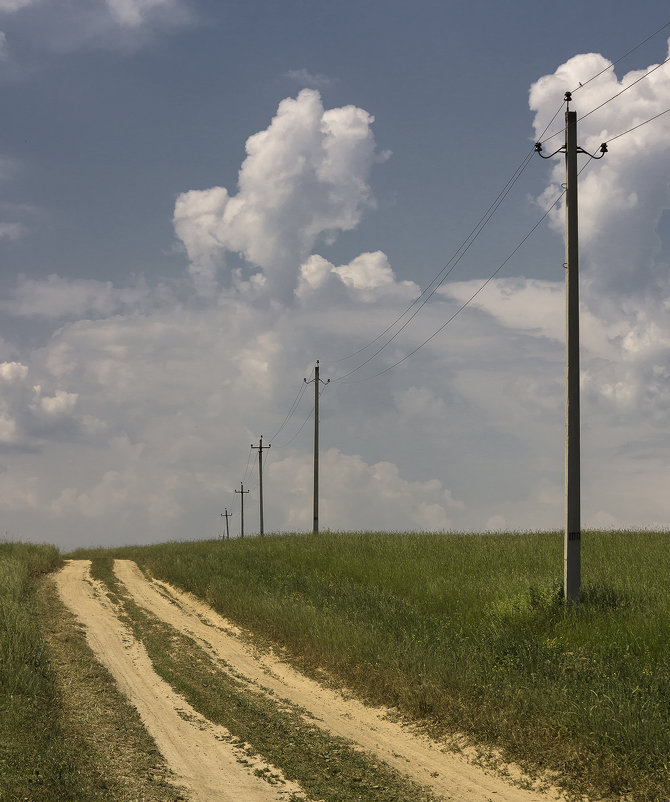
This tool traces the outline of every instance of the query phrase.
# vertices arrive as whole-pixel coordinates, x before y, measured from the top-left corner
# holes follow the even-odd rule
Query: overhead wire
[[[565,195],[566,191],[564,188],[541,217],[502,263],[458,309],[454,313],[445,323],[418,346],[399,360],[378,373],[374,374],[368,378],[373,379],[385,374],[393,369],[408,359],[444,330],[484,289],[520,249],[536,230]],[[593,158],[592,155],[578,172],[578,177],[582,173],[591,162]]]
[[[426,287],[393,322],[376,337],[365,345],[347,356],[333,361],[336,363],[345,361],[361,353],[378,341],[401,321],[416,304],[420,305],[408,319],[376,352],[350,371],[337,377],[338,381],[354,373],[367,364],[393,341],[406,327],[432,297],[438,289],[447,279],[489,222],[529,164],[534,153],[534,149],[526,154],[498,195],[490,205],[462,243],[458,247],[450,259]],[[563,107],[562,102],[545,128],[542,136],[550,126]]]
[[[609,103],[622,95],[627,91],[652,74],[670,61],[670,55],[664,61],[648,70],[647,72],[615,94],[578,118],[578,122],[583,120],[602,108]],[[562,129],[556,131],[545,139],[538,139],[544,144],[562,133]]]
[[[508,195],[531,161],[533,150],[526,155],[510,180],[464,242],[460,246],[447,264],[430,283],[421,295],[405,311],[402,315],[373,341],[356,353],[360,353],[387,333],[405,316],[416,303],[420,302],[414,311],[397,330],[375,352],[349,371],[333,379],[333,382],[341,381],[361,369],[384,350],[390,343],[394,341],[419,313],[460,262]]]
[[[376,378],[387,373],[410,358],[439,334],[478,296],[520,249],[532,235],[561,200],[565,194],[565,188],[550,205],[543,214],[513,250],[497,268],[457,310],[433,333],[414,349],[385,369],[363,379],[346,381],[343,383],[352,383]],[[580,174],[585,169],[586,165],[580,170]]]
[[[298,429],[290,439],[284,443],[275,445],[279,449],[285,448],[293,442],[298,436],[300,434],[307,423],[312,417],[314,413],[315,407],[313,402],[312,407],[310,411]],[[331,382],[328,382],[320,389],[319,394],[319,399],[323,395],[327,387]]]
[[[670,108],[665,110],[641,123],[638,124],[617,135],[606,140],[606,145],[628,134],[670,112]]]
[[[401,321],[416,304],[420,305],[401,328],[371,356],[349,372],[333,379],[331,383],[352,383],[346,378],[366,365],[397,337],[432,297],[457,265],[488,223],[527,167],[532,157],[532,150],[522,161],[496,198],[451,258],[415,300],[380,334],[366,345],[351,354],[336,361],[340,362],[358,355],[378,341]],[[543,215],[502,263],[454,313],[446,322],[418,346],[390,366],[368,378],[374,378],[383,375],[407,360],[444,330],[484,289],[513,257],[542,223],[564,195],[564,190],[547,209]],[[669,26],[669,22],[662,26],[605,68],[582,83],[573,92],[577,91],[599,77]],[[669,56],[665,61],[649,70],[635,81],[579,118],[583,120],[624,93],[670,61]],[[306,380],[298,392],[278,430],[272,435],[271,441],[279,435],[296,412],[307,386]],[[670,108],[610,138],[607,142],[614,141],[670,112]],[[283,449],[296,439],[314,413],[314,405],[294,435],[286,443],[276,446]],[[561,104],[537,140],[547,142],[562,132],[558,131],[546,138],[542,139],[562,108]],[[246,481],[249,470],[251,454],[250,448],[242,482]],[[267,462],[269,454],[268,448],[263,465]],[[591,160],[579,170],[580,175]],[[325,386],[318,395],[323,394]]]
[[[245,469],[243,474],[242,483],[246,482],[247,480],[247,475],[249,468],[252,451],[251,447],[250,446],[248,453],[247,461]]]
[[[572,94],[576,93],[580,89],[587,85],[609,70],[614,68],[618,63],[630,55],[657,35],[666,28],[670,26],[670,22],[667,22],[643,40],[606,67],[587,80],[579,84],[579,86],[572,90]]]
[[[287,424],[297,408],[304,393],[307,385],[307,383],[303,380],[296,396],[290,407],[288,412],[282,423],[275,433],[268,439],[268,442],[272,442],[281,432]],[[312,368],[312,374],[314,371]]]
[[[378,341],[406,316],[410,310],[426,296],[420,307],[431,297],[439,286],[453,270],[468,249],[477,238],[487,223],[495,213],[525,169],[532,157],[532,151],[524,157],[524,158],[493,202],[489,206],[482,216],[445,265],[424,289],[387,328],[376,337],[365,345],[349,355],[332,361],[336,363],[352,358],[365,350]]]
[[[655,66],[639,78],[634,81],[619,92],[594,108],[577,119],[579,121],[583,120],[617,98],[625,92],[666,64],[670,61],[670,56],[659,64]]]

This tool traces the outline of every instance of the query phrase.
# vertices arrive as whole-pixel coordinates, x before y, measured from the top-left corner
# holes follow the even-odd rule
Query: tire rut
[[[493,798],[501,802],[533,802],[562,799],[558,791],[527,790],[512,785],[491,772],[471,763],[464,757],[449,751],[448,747],[389,719],[389,711],[370,707],[325,687],[306,677],[270,652],[254,649],[243,639],[241,631],[198,599],[159,580],[147,580],[133,561],[115,559],[114,572],[138,605],[181,632],[190,636],[216,661],[233,674],[276,699],[283,699],[305,711],[310,720],[329,733],[345,738],[445,799],[466,802],[487,802]],[[520,777],[520,773],[510,766],[510,774]]]
[[[185,788],[189,799],[199,802],[287,802],[293,794],[303,796],[299,786],[284,779],[280,771],[260,759],[251,758],[245,748],[231,744],[232,736],[224,727],[213,724],[193,708],[156,674],[144,647],[119,618],[103,584],[93,580],[90,575],[90,561],[68,561],[55,579],[61,598],[85,627],[87,640],[98,660],[110,671],[120,690],[137,709],[146,728],[174,774],[174,785]],[[272,786],[255,774],[256,771],[272,773],[280,777],[281,787]]]

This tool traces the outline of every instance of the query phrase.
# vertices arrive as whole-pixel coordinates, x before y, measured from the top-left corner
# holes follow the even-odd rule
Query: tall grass
[[[556,533],[478,536],[358,533],[170,544],[117,550],[157,575],[203,598],[222,613],[288,649],[302,664],[324,668],[374,702],[398,706],[405,714],[428,721],[441,730],[466,732],[476,740],[501,747],[508,757],[553,770],[563,779],[612,797],[645,800],[670,798],[668,768],[670,761],[670,536],[661,532],[591,532],[582,537],[583,596],[580,604],[566,607],[562,600],[562,537]]]
[[[0,542],[0,799],[55,799],[60,789],[66,795],[70,786],[76,786],[77,762],[73,755],[68,755],[59,726],[60,713],[57,693],[40,622],[37,582],[39,576],[58,567],[63,562],[56,547]]]

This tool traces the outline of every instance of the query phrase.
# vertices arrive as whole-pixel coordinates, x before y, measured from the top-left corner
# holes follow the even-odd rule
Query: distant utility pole
[[[229,539],[229,524],[228,520],[232,515],[232,513],[229,513],[225,507],[225,512],[221,514],[221,517],[224,517],[226,522],[226,539]]]
[[[579,355],[579,283],[578,260],[578,182],[577,155],[582,153],[597,159],[602,158],[607,151],[606,143],[601,144],[599,156],[592,155],[577,145],[577,112],[569,110],[571,92],[566,92],[564,99],[568,105],[565,115],[565,144],[551,155],[564,151],[566,160],[566,246],[566,397],[565,476],[564,582],[564,595],[566,600],[573,602],[579,599],[581,579],[580,543],[581,539],[580,504],[580,378]],[[544,158],[541,145],[538,141],[534,149]]]
[[[320,384],[326,384],[330,382],[330,378],[325,382],[319,378],[319,360],[317,360],[314,371],[315,375],[313,380],[315,389],[314,412],[314,477],[313,500],[313,533],[317,534],[319,530],[318,515],[319,489],[319,406]],[[304,381],[310,384],[305,377]]]
[[[259,489],[260,507],[259,505],[260,513],[260,536],[264,535],[263,504],[263,492],[262,469],[262,451],[271,448],[271,444],[263,447],[263,438],[261,434],[259,446],[250,445],[252,449],[258,449],[259,457]]]
[[[244,494],[247,494],[251,491],[247,490],[244,490],[243,484],[241,481],[241,487],[239,491],[235,489],[234,493],[242,495],[240,500],[241,504],[241,519],[240,538],[244,538]]]

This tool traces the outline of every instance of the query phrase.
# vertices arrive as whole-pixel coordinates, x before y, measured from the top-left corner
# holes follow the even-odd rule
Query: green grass
[[[508,758],[556,773],[561,783],[615,799],[658,800],[669,798],[670,776],[670,535],[652,532],[586,532],[582,540],[583,599],[578,606],[562,604],[562,536],[555,533],[477,536],[357,533],[166,544],[114,550],[115,555],[133,559],[150,572],[200,596],[225,615],[272,642],[283,645],[302,666],[323,669],[373,702],[398,706],[403,713],[445,732],[463,731],[477,742],[499,747]]]
[[[62,788],[76,772],[76,764],[59,735],[53,676],[39,622],[39,610],[37,594],[37,580],[40,575],[57,567],[61,561],[57,548],[49,546],[32,546],[16,543],[0,543],[0,798],[14,799],[18,798],[43,799],[47,787]]]

